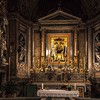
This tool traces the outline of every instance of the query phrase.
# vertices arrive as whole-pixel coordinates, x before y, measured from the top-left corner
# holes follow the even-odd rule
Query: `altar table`
[[[37,96],[44,97],[79,97],[79,91],[70,91],[62,90],[58,90],[52,89],[48,90],[42,89],[44,90],[38,90],[37,92]]]

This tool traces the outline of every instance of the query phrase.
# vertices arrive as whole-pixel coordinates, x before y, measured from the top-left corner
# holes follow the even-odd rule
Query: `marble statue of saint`
[[[6,57],[7,51],[6,38],[6,25],[8,25],[8,21],[6,15],[7,15],[7,11],[5,7],[5,3],[4,0],[1,0],[0,3],[0,17],[1,15],[0,20],[0,33],[1,47],[1,56],[0,54],[2,61],[2,63],[5,63],[7,60],[7,55]]]
[[[96,58],[97,62],[100,62],[100,53],[96,53]]]
[[[26,51],[24,47],[21,47],[21,51],[19,53],[19,60],[20,62],[24,62],[25,60],[25,51]]]

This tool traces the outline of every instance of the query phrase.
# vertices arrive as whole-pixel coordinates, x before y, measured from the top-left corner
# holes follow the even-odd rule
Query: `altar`
[[[53,100],[53,98],[57,98],[57,100],[58,100],[59,97],[60,99],[61,100],[65,100],[65,98],[69,97],[70,98],[75,97],[79,97],[79,91],[70,91],[62,90],[52,89],[48,90],[42,89],[44,90],[38,90],[37,92],[37,96],[39,96],[43,98],[46,98],[51,97]]]
[[[85,50],[85,40],[84,42],[85,34],[85,28],[80,18],[70,15],[62,11],[58,11],[46,16],[42,18],[38,19],[40,26],[40,34],[38,37],[37,33],[34,33],[34,36],[39,38],[34,38],[34,48],[35,48],[32,53],[33,53],[33,59],[32,57],[33,62],[33,66],[30,74],[33,81],[33,84],[37,84],[38,89],[40,89],[37,91],[42,95],[45,91],[46,91],[47,94],[47,91],[52,94],[52,91],[51,89],[58,89],[58,90],[54,90],[53,93],[54,91],[58,92],[58,91],[62,92],[63,90],[59,90],[65,84],[68,85],[72,85],[73,89],[72,87],[71,91],[65,92],[63,93],[72,93],[72,91],[79,91],[79,97],[90,97],[91,95],[91,85],[88,79],[89,79],[89,72],[87,64],[87,50]],[[44,90],[40,90],[41,88],[41,85],[43,82],[46,90]],[[43,93],[41,94],[40,91]],[[49,88],[50,90],[50,91],[48,90]],[[68,96],[68,94],[65,95]]]
[[[38,90],[37,92],[37,96],[44,97],[79,97],[79,91],[73,91],[59,90],[53,89],[47,90],[43,89],[45,90]]]
[[[74,83],[72,82],[69,83],[65,82],[43,82],[45,83],[40,82],[36,82],[32,84],[37,84],[38,89],[38,93],[40,93],[37,95],[45,95],[42,93],[46,93],[44,92],[48,93],[48,92],[52,94],[51,92],[53,91],[53,93],[57,92],[58,94],[60,90],[60,94],[62,92],[67,93],[66,92],[64,92],[64,90],[69,92],[68,93],[78,93],[74,91],[78,91],[79,93],[79,97],[91,97],[91,84],[88,82],[83,83],[83,82]],[[71,87],[70,92],[68,88],[68,87],[70,86]]]

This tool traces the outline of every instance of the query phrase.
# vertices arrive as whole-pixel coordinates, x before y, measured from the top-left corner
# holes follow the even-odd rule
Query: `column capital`
[[[40,29],[41,32],[46,32],[46,29]]]

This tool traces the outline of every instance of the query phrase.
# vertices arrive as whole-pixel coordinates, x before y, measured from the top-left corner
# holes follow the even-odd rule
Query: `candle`
[[[44,84],[42,82],[42,91],[44,88]]]
[[[48,49],[46,49],[46,58],[48,55]]]
[[[76,82],[74,85],[76,91]]]
[[[84,86],[85,90],[86,93],[86,86]]]
[[[85,56],[84,58],[84,70],[85,68]]]
[[[42,56],[44,56],[44,52],[43,54],[44,50],[43,47],[44,49],[43,45],[43,41],[42,43]]]
[[[66,55],[66,46],[64,46],[65,50],[65,57]]]

